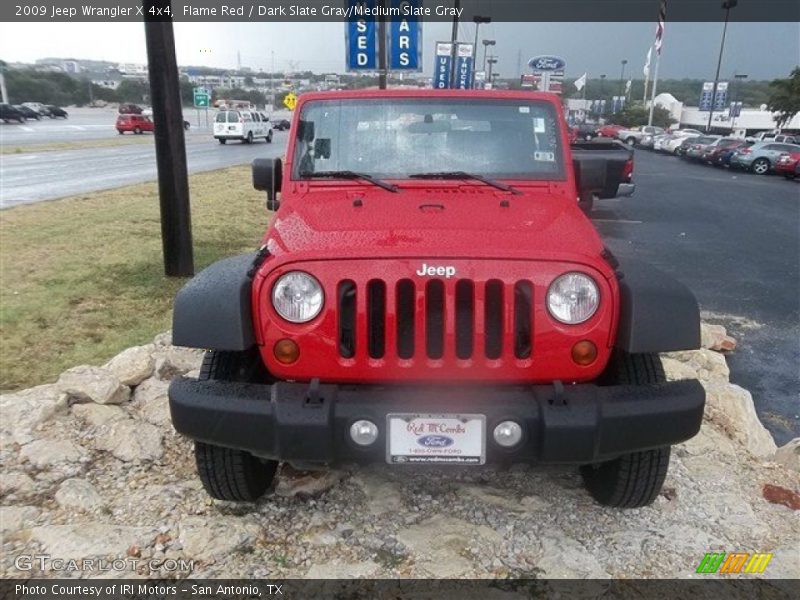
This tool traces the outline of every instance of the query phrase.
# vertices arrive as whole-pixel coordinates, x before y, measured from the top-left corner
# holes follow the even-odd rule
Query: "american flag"
[[[663,42],[663,38],[665,26],[666,10],[666,0],[661,0],[658,16],[658,20],[656,29],[655,46],[658,55],[660,56]]]

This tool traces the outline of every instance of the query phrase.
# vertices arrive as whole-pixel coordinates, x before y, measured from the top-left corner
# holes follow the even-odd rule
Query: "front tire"
[[[763,158],[759,158],[754,161],[751,167],[752,172],[758,175],[765,175],[769,172],[770,168],[770,163],[768,159]]]
[[[273,134],[271,130],[266,137],[266,143],[271,144],[273,140]]]
[[[245,143],[250,144],[253,142],[253,136],[252,132],[248,132],[247,137],[246,135]]]
[[[227,140],[223,138],[218,138],[219,143],[223,145],[227,143],[226,142]]]
[[[660,493],[668,471],[670,456],[670,446],[626,454],[607,462],[582,466],[580,470],[586,489],[597,502],[605,506],[620,508],[637,508],[650,505]],[[619,353],[612,361],[604,378],[604,383],[623,385],[643,385],[666,382],[666,377],[659,356],[654,354],[635,354]]]
[[[630,137],[625,140],[625,143],[631,146],[635,146],[636,142],[636,138],[632,137]]]
[[[278,466],[278,461],[260,459],[245,451],[208,444],[195,440],[195,460],[198,475],[204,488],[209,495],[216,499],[228,501],[253,502],[259,499],[270,487],[274,479]],[[242,382],[263,382],[269,377],[257,351],[245,352],[231,352],[209,351],[204,357],[199,376],[199,380],[218,380]]]

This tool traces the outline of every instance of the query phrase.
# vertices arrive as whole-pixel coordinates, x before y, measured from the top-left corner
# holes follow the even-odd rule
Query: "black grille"
[[[375,359],[384,359],[388,350],[396,352],[399,359],[412,359],[420,350],[429,359],[457,358],[463,360],[478,358],[495,360],[511,354],[518,359],[529,359],[533,353],[533,284],[524,280],[510,284],[496,279],[480,282],[464,279],[453,282],[437,279],[420,282],[404,279],[397,282],[391,295],[385,281],[375,279],[367,281],[362,290],[356,289],[361,285],[349,280],[340,281],[337,287],[339,351],[342,358],[354,358],[357,354]],[[394,302],[395,320],[386,320],[389,301]],[[357,332],[357,321],[366,331]],[[357,349],[358,339],[366,348]],[[357,320],[358,311],[366,311],[361,313],[362,322]]]

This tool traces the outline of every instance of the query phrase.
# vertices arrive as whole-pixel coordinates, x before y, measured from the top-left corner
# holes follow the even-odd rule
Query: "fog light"
[[[288,339],[283,339],[276,342],[273,350],[276,360],[283,364],[291,364],[297,361],[299,357],[299,347],[295,341]]]
[[[496,443],[501,446],[507,448],[513,447],[521,441],[523,432],[522,427],[517,423],[513,421],[503,421],[494,428],[493,436]]]
[[[366,420],[360,420],[353,423],[350,428],[350,435],[352,440],[357,444],[361,446],[368,446],[375,442],[378,436],[378,428],[373,422]]]
[[[579,365],[586,366],[594,362],[597,357],[597,349],[594,343],[588,340],[583,340],[574,345],[571,352],[573,361]]]

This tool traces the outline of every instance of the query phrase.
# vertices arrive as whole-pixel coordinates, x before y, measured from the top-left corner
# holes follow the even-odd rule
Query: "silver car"
[[[768,141],[766,142],[758,142],[749,147],[743,148],[738,150],[731,156],[730,163],[732,167],[749,170],[758,175],[766,175],[773,169],[782,154],[800,152],[800,145]]]

